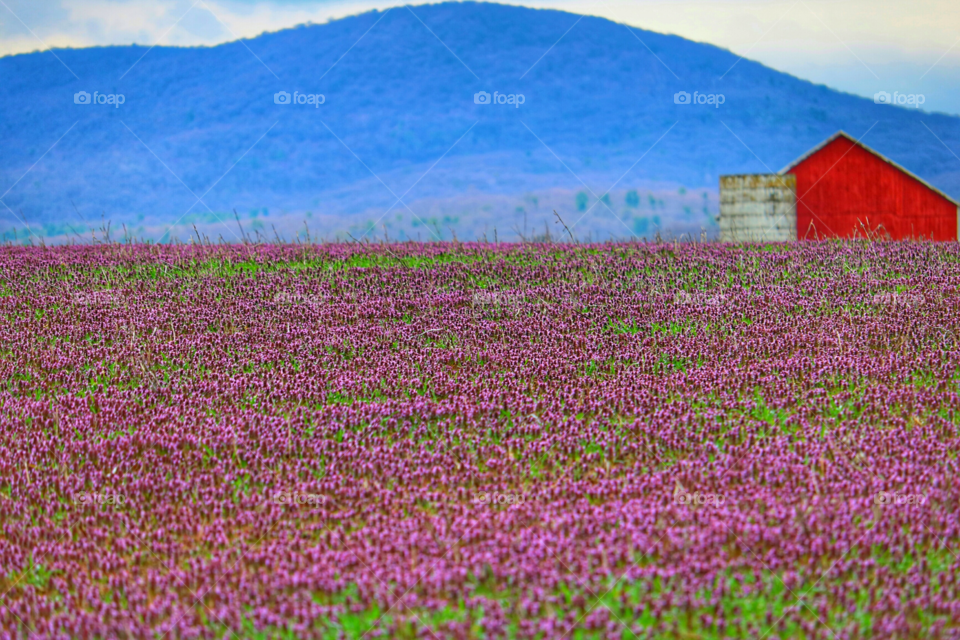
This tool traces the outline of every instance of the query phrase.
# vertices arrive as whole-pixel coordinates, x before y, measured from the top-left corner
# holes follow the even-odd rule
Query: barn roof
[[[779,172],[782,175],[788,173],[799,164],[825,147],[837,139],[841,137],[845,138],[883,161],[891,165],[909,176],[944,198],[956,205],[960,206],[959,202],[939,189],[929,183],[904,167],[864,144],[858,140],[841,130],[832,136],[810,150],[789,164]]]

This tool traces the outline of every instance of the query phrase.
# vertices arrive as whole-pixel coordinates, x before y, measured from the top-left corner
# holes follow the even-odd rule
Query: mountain
[[[806,82],[713,46],[571,13],[483,3],[445,3],[368,13],[319,25],[308,25],[213,47],[117,46],[58,50],[0,58],[0,190],[1,231],[26,233],[20,216],[37,235],[87,234],[104,219],[153,238],[193,235],[192,226],[234,242],[240,233],[234,208],[246,233],[310,228],[315,235],[370,232],[397,238],[459,235],[464,240],[497,228],[501,238],[556,229],[553,208],[582,236],[652,235],[657,231],[714,232],[719,174],[775,171],[841,128],[952,195],[960,195],[960,118],[883,104]],[[482,93],[522,96],[522,104],[482,104]],[[278,104],[284,93],[323,96],[302,104]],[[83,92],[109,102],[112,95],[122,96],[122,104],[83,104]],[[676,93],[708,100],[710,104],[677,104]]]

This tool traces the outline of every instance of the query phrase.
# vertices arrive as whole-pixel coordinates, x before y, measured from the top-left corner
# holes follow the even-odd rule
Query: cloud
[[[808,55],[841,51],[848,53],[865,44],[899,48],[910,54],[934,55],[930,64],[956,41],[960,7],[954,0],[916,0],[908,4],[895,0],[859,0],[826,4],[812,0],[674,0],[670,2],[614,0],[601,4],[588,0],[532,0],[506,3],[605,16],[615,21],[725,47],[742,54],[748,51],[782,48]],[[231,31],[244,38],[310,21],[316,22],[405,3],[397,0],[159,0],[3,0],[10,10],[0,7],[0,37],[18,39],[29,34],[28,27],[44,40],[71,40],[85,45],[128,44],[145,31],[158,38],[176,23],[171,35],[180,30],[182,39],[195,44],[215,44],[233,39]],[[16,47],[4,42],[0,53],[17,53]]]
[[[275,31],[309,22],[325,22],[332,17],[342,17],[376,8],[387,8],[392,3],[371,1],[309,2],[301,0],[100,0],[4,0],[7,7],[0,5],[0,55],[31,52],[51,47],[83,47],[103,45],[154,44],[187,46],[214,45],[240,38],[252,38],[266,31]]]
[[[209,42],[213,42],[230,39],[230,33],[215,15],[205,8],[197,6],[189,10],[178,25],[191,36]]]

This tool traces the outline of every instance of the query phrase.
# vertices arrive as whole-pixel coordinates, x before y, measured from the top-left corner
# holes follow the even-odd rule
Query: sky
[[[781,71],[846,92],[872,98],[878,92],[923,96],[925,110],[960,115],[960,3],[956,0],[606,0],[535,0],[503,3],[555,9],[603,17],[632,26],[717,45]],[[133,44],[186,46],[213,45],[310,22],[318,23],[375,9],[383,9],[408,3],[365,0],[0,0],[0,56],[41,50],[51,47],[78,47]]]

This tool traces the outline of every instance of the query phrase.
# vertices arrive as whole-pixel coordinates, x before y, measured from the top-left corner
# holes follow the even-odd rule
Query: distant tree
[[[648,219],[644,217],[638,217],[633,220],[634,233],[639,236],[647,233],[649,225]]]
[[[606,193],[599,199],[603,202],[608,206],[611,204],[611,200],[608,193]]]
[[[637,190],[631,190],[627,192],[625,199],[626,204],[628,207],[635,208],[639,206],[640,199]]]
[[[681,186],[678,190],[679,195],[684,195],[686,194],[686,190],[685,188]]]
[[[582,192],[577,193],[575,200],[576,204],[577,211],[585,211],[589,202],[589,197],[586,192],[580,191]]]

